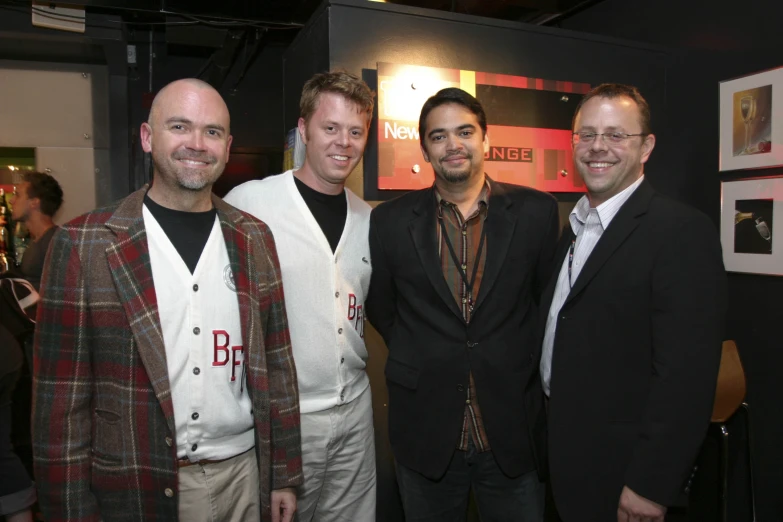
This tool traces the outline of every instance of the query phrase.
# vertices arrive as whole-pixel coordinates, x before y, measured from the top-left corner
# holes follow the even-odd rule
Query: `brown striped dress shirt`
[[[486,236],[478,260],[476,256],[487,212],[491,186],[486,181],[479,197],[478,209],[465,220],[456,204],[443,200],[436,188],[435,192],[438,209],[437,233],[442,272],[447,283],[461,310],[466,323],[470,322],[474,303],[478,294],[486,260],[487,244]],[[469,438],[472,439],[478,452],[490,451],[490,446],[483,423],[477,397],[475,383],[471,371],[466,398],[466,405],[462,429],[458,444],[458,450],[467,450]],[[457,267],[442,232],[441,221],[461,266]],[[459,269],[464,270],[469,282],[473,274],[475,263],[479,263],[470,293]]]

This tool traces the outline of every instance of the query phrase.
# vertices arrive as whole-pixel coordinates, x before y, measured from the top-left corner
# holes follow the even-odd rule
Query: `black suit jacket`
[[[549,407],[549,457],[552,491],[560,516],[567,522],[614,521],[621,491],[624,485],[644,497],[667,506],[682,503],[687,481],[710,420],[723,336],[723,324],[727,307],[726,282],[719,239],[714,226],[702,213],[658,194],[644,180],[615,216],[587,260],[559,314],[554,344]],[[558,274],[574,235],[569,226],[561,239],[555,261],[555,270],[542,300],[543,325],[551,303]]]
[[[536,448],[543,443],[545,425],[542,394],[538,377],[537,338],[538,301],[550,271],[558,234],[558,211],[554,198],[532,189],[491,182],[486,228],[487,254],[484,272],[470,325],[466,324],[442,274],[437,242],[437,206],[433,188],[411,193],[376,207],[371,214],[370,243],[373,271],[367,305],[368,317],[386,341],[389,355],[385,371],[388,385],[390,440],[397,461],[435,480],[444,474],[460,437],[470,371],[474,376],[476,392],[489,442],[500,468],[511,477],[536,468]]]

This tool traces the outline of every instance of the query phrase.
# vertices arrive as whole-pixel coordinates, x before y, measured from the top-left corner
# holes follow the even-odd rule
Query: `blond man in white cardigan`
[[[317,74],[305,84],[300,103],[301,115],[298,128],[307,147],[305,161],[301,169],[241,185],[227,194],[226,201],[266,222],[274,234],[281,265],[289,326],[299,382],[304,482],[299,491],[298,518],[299,522],[375,521],[375,455],[371,395],[366,368],[367,353],[364,342],[364,303],[369,287],[371,268],[368,239],[370,206],[345,187],[345,181],[361,159],[366,144],[373,107],[373,94],[364,82],[346,72]]]

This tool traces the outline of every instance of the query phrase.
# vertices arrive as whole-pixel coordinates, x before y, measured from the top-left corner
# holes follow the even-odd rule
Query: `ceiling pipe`
[[[574,15],[602,2],[603,0],[584,0],[574,6],[560,13],[554,14],[550,16],[546,16],[535,22],[536,25],[545,26],[552,26]]]

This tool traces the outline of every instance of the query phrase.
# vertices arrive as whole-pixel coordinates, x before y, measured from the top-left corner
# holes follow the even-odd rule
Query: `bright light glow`
[[[16,170],[15,166],[10,165],[9,164],[8,169],[12,171]]]
[[[410,121],[418,121],[419,116],[422,106],[427,99],[443,88],[448,87],[458,87],[459,85],[443,79],[438,71],[433,69],[414,66],[400,66],[394,78],[390,80],[381,80],[379,88],[384,99],[382,104],[383,110],[382,119],[388,119]]]

